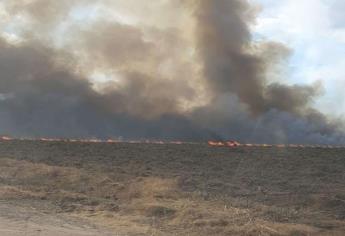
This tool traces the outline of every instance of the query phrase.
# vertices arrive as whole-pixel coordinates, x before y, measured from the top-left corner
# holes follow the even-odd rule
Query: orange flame
[[[226,145],[222,142],[208,141],[208,144],[211,146],[224,146]]]
[[[230,147],[237,147],[242,145],[239,142],[235,141],[228,141],[224,142],[216,141],[208,141],[208,144],[211,146],[221,147],[225,146]]]
[[[4,141],[8,141],[13,140],[11,137],[7,136],[2,136],[1,135],[0,140]]]

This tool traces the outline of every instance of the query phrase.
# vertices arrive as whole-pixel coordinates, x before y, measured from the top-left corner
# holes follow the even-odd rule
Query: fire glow
[[[236,147],[241,146],[239,145],[241,144],[236,141],[225,141],[227,142],[208,141],[208,144],[211,146],[223,146],[232,147]]]
[[[51,138],[40,138],[36,139],[26,138],[13,138],[9,136],[0,136],[0,142],[21,141],[28,141],[51,142],[78,143],[105,143],[114,144],[118,143],[139,144],[170,145],[175,145],[206,144],[202,142],[194,142],[174,141],[152,140],[130,140],[126,141],[117,139],[108,139],[104,140],[100,139],[85,139]],[[291,144],[262,144],[240,143],[234,140],[226,141],[211,141],[211,140],[207,142],[208,147],[240,148],[277,148],[281,149],[286,148],[317,148],[336,149],[340,149],[345,148],[345,146],[320,145],[313,145]]]
[[[240,147],[259,148],[281,148],[279,149],[286,148],[321,148],[336,149],[345,148],[345,146],[341,146],[323,145],[312,145],[292,144],[274,144],[276,145],[270,144],[250,144],[248,143],[242,144],[236,141],[224,141],[226,142],[218,141],[208,141],[208,145],[212,147],[229,147],[233,148]]]

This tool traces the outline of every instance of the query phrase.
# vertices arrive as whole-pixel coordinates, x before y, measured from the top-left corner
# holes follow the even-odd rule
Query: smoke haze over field
[[[116,1],[104,0],[97,1],[83,0],[66,1],[44,0],[5,0],[0,3],[0,27],[1,31],[0,48],[0,132],[16,136],[35,137],[45,136],[54,137],[83,137],[139,139],[143,138],[180,140],[237,139],[243,142],[298,143],[345,143],[345,131],[343,122],[321,113],[313,107],[313,101],[324,92],[320,83],[308,85],[301,84],[291,85],[285,83],[283,67],[291,51],[286,46],[279,43],[253,40],[249,26],[255,22],[256,9],[245,0],[169,0],[150,1],[120,0]]]

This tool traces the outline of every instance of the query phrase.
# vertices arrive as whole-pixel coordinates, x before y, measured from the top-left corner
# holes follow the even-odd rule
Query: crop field
[[[256,147],[212,147],[206,144],[150,144],[128,143],[98,143],[23,141],[0,141],[0,236],[34,235],[61,236],[140,236],[149,235],[164,236],[263,235],[290,235],[294,236],[321,235],[345,235],[345,149]]]

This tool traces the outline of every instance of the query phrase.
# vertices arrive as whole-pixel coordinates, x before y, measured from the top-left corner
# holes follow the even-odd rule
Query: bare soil
[[[313,235],[345,235],[345,149],[254,147],[227,148],[223,147],[210,147],[205,144],[185,144],[181,145],[167,144],[86,143],[45,142],[35,141],[0,141],[0,236],[31,235],[64,236],[116,235],[121,236],[168,235],[187,235],[191,236],[212,235],[288,235],[296,236]]]

